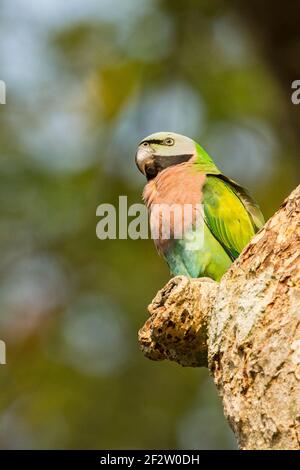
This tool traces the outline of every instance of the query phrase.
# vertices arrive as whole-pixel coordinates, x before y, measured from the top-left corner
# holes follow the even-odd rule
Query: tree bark
[[[194,279],[178,276],[170,280],[156,296],[149,307],[150,317],[138,333],[141,349],[148,358],[155,360],[169,359],[185,366],[208,366],[223,401],[224,412],[235,434],[241,449],[300,449],[300,186],[298,186],[286,200],[276,214],[272,217],[244,250],[219,283],[206,278]]]

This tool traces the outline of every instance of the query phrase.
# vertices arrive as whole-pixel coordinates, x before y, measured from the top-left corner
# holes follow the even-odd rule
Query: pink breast
[[[187,230],[189,226],[195,223],[196,216],[199,212],[199,208],[202,198],[202,189],[205,179],[205,174],[197,172],[192,162],[187,162],[167,168],[158,174],[155,179],[148,182],[144,189],[143,198],[149,210],[151,233],[157,248],[159,252],[165,252],[171,245],[175,233],[177,238],[182,231]]]

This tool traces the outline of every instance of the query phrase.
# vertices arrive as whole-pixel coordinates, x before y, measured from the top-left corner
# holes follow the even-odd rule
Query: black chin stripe
[[[167,168],[167,167],[176,165],[181,163],[186,162],[194,155],[192,154],[183,154],[179,155],[163,156],[156,155],[155,157],[155,161],[160,168],[161,170]]]
[[[146,172],[146,176],[148,180],[155,178],[159,172],[171,166],[175,166],[175,165],[189,161],[193,154],[183,154],[179,155],[164,156],[156,155],[151,163],[146,166],[145,170]]]

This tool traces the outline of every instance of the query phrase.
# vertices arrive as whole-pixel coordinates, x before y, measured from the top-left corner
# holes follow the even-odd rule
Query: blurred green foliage
[[[284,129],[281,93],[272,74],[260,56],[257,45],[229,5],[220,0],[202,2],[177,0],[74,0],[70,2],[55,0],[1,0],[0,16],[1,79],[7,82],[7,105],[0,107],[0,168],[1,246],[0,337],[7,342],[7,366],[0,366],[0,447],[8,448],[235,448],[234,439],[223,417],[221,404],[207,371],[182,368],[170,363],[152,363],[144,358],[137,345],[137,331],[147,316],[146,307],[158,289],[168,280],[169,274],[164,262],[157,255],[151,241],[112,240],[102,242],[96,238],[96,207],[103,202],[118,203],[118,195],[128,195],[129,203],[139,202],[144,181],[134,166],[135,148],[142,137],[158,130],[170,130],[187,134],[205,146],[226,174],[250,189],[268,218],[296,184],[297,152]]]

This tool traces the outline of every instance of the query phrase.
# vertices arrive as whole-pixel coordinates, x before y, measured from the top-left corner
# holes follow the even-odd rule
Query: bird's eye
[[[149,145],[150,144],[146,141],[142,143],[143,148],[144,147],[148,147]]]
[[[171,138],[166,138],[164,142],[164,144],[170,146],[174,145],[174,140]]]

